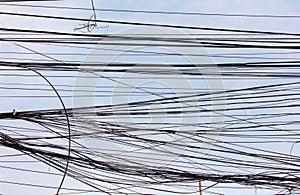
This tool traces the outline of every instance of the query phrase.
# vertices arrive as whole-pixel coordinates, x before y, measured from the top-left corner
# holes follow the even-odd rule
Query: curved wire
[[[68,169],[70,160],[71,148],[71,132],[70,123],[67,110],[65,105],[61,97],[56,89],[50,81],[43,75],[39,72],[35,70],[28,67],[22,67],[34,72],[43,78],[51,87],[56,94],[60,101],[64,110],[67,122],[68,130],[68,150],[66,166],[59,186],[57,190],[56,195],[58,195],[60,190],[61,189],[67,174]]]

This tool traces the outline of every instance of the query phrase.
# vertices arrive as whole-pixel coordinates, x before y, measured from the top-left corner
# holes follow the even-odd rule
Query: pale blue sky
[[[185,1],[181,0],[155,0],[151,1],[141,0],[95,0],[95,8],[129,9],[135,10],[166,11],[199,12],[207,13],[254,14],[287,15],[300,15],[300,1],[292,0],[242,0],[189,0]],[[135,21],[143,22],[186,25],[189,26],[213,27],[233,29],[242,29],[287,32],[300,32],[300,19],[252,18],[205,16],[193,16],[149,14],[119,13],[103,12],[97,11],[97,19],[110,20]],[[67,32],[72,32],[80,22],[75,21],[71,22],[64,21],[37,19],[34,20],[24,17],[1,15],[0,22],[0,27],[48,30]],[[59,177],[51,177],[48,175],[41,175],[37,174],[33,177],[17,171],[12,175],[10,170],[0,168],[0,180],[4,180],[33,183],[39,183],[57,186],[60,181]],[[62,11],[20,7],[13,7],[0,5],[2,12],[14,12],[31,13],[47,15],[72,16],[87,18],[91,15],[91,11]],[[11,111],[11,105],[17,106],[21,110],[25,110],[33,107],[40,108],[41,106],[54,107],[58,106],[57,102],[50,102],[46,100],[39,100],[33,105],[30,100],[25,100],[21,102],[16,99],[6,100],[2,99],[0,108],[1,112]],[[47,194],[54,194],[55,189],[33,188],[29,188],[0,183],[0,191],[3,195],[28,194],[34,195]],[[35,3],[23,3],[38,5],[42,4],[51,5],[82,7],[90,8],[90,0],[70,0],[66,1]],[[269,191],[251,189],[235,190],[213,190],[216,192],[228,195],[236,194],[253,195],[264,195],[271,194]],[[96,29],[93,33],[118,33],[131,27],[119,25],[109,24],[108,28]],[[15,165],[24,168],[30,168],[34,167],[40,170],[56,173],[56,171],[44,165],[39,164],[35,166],[30,163],[25,165],[21,164]],[[0,51],[25,51],[9,43],[0,42]],[[42,52],[50,52],[54,50],[54,47],[43,46],[28,44],[23,45]],[[84,188],[85,186],[68,178],[63,186],[69,187]],[[233,87],[238,87],[247,85],[247,83],[239,83],[233,81],[224,84]],[[11,153],[11,150],[5,150],[1,147],[1,154],[6,153]],[[299,55],[286,55],[289,57],[299,58]],[[55,51],[64,51],[64,48],[55,48]],[[13,164],[3,163],[0,162],[0,165],[7,166]],[[187,33],[193,33],[193,31],[182,30]],[[27,82],[31,82],[33,78],[28,78]],[[34,56],[39,60],[42,56]],[[84,61],[84,57],[76,59]],[[67,104],[73,105],[68,99]],[[236,186],[231,183],[226,186]],[[0,96],[6,92],[2,90]],[[219,58],[214,60],[222,62]],[[295,147],[295,152],[300,150]],[[260,85],[261,81],[255,81]],[[62,81],[53,81],[57,83]],[[100,25],[108,25],[106,24],[97,24]],[[0,81],[4,81],[0,77]]]

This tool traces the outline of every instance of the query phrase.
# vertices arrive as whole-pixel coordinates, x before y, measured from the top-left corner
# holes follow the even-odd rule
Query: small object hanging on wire
[[[90,17],[88,22],[85,24],[80,24],[80,27],[74,28],[75,32],[77,30],[82,32],[83,29],[86,29],[88,33],[89,32],[92,32],[95,28],[97,29],[102,28],[106,28],[109,26],[102,26],[98,27],[97,22],[96,12],[93,0],[91,0],[91,2],[93,13],[91,17]]]
[[[13,109],[12,113],[13,117],[16,117],[17,113],[16,109]]]

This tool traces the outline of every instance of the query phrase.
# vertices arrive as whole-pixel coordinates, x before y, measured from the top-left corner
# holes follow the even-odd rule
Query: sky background
[[[186,1],[178,0],[151,1],[141,0],[129,0],[125,1],[117,0],[94,0],[95,8],[104,8],[157,11],[171,11],[230,14],[257,14],[280,15],[300,15],[300,2],[295,0],[267,0],[263,1],[255,0],[247,0],[243,1],[237,0],[190,0]],[[97,19],[110,20],[132,21],[192,26],[225,28],[230,29],[242,29],[287,32],[293,32],[298,33],[300,30],[299,19],[259,18],[235,17],[203,16],[165,15],[157,14],[122,13],[97,11]],[[65,21],[45,19],[35,19],[33,20],[29,17],[25,17],[1,15],[0,22],[0,27],[11,28],[45,30],[65,32],[74,32],[74,28],[83,22],[73,21]],[[44,99],[40,100],[22,99],[15,98],[9,99],[1,97],[9,93],[18,95],[18,91],[10,91],[0,90],[0,112],[10,112],[14,107],[23,110],[45,108],[55,108],[59,106],[58,101]],[[38,174],[25,174],[21,172],[8,170],[4,167],[0,168],[0,180],[43,184],[51,186],[57,186],[60,181],[60,176],[54,175],[53,176]],[[6,6],[5,3],[0,3],[1,12],[29,13],[46,15],[65,16],[74,16],[82,18],[88,18],[92,15],[91,11],[59,11],[55,9],[47,9]],[[7,195],[14,195],[19,193],[35,195],[46,194],[54,194],[55,189],[35,188],[6,184],[0,182],[0,194]],[[0,162],[0,166],[13,166],[32,169],[32,167],[50,173],[57,174],[58,172],[47,166],[36,162],[32,162],[30,158],[24,157],[20,157],[21,163]],[[91,8],[90,1],[84,0],[78,0],[70,1],[44,2],[37,2],[23,3],[21,4],[42,5],[69,6]],[[117,34],[125,30],[130,30],[132,27],[114,24],[98,23],[103,28],[95,29],[92,33]],[[248,189],[222,190],[213,190],[221,194],[240,194],[242,190],[244,195],[271,194],[270,192],[253,188]],[[23,45],[40,52],[66,51],[66,48],[24,43]],[[254,85],[263,83],[261,81],[253,81],[251,83],[231,81],[225,81],[225,88],[235,88]],[[2,41],[0,44],[0,51],[25,51],[25,50],[11,43]],[[85,186],[71,179],[67,179],[64,186],[69,187],[84,188]],[[0,147],[0,155],[5,154],[12,154],[14,151]],[[87,54],[91,51],[89,50],[68,49],[68,52],[75,52],[80,51]],[[299,59],[299,54],[288,54],[283,57]],[[23,82],[37,82],[42,83],[41,78],[38,82],[35,78],[28,78]],[[15,56],[11,55],[1,56],[2,60],[10,60]],[[66,99],[66,105],[72,106],[72,99]],[[30,58],[43,59],[40,55],[31,55]],[[76,57],[75,60],[84,61],[86,56]],[[75,82],[71,81],[51,80],[55,83],[68,82]],[[188,30],[182,30],[183,33],[193,33],[196,31]],[[17,124],[20,126],[31,126],[25,122]],[[294,151],[295,153],[299,152],[300,147],[295,146]],[[212,59],[216,62],[224,62],[224,59]],[[238,61],[238,59],[227,59],[227,62],[234,61]],[[0,78],[0,82],[7,82],[4,77]],[[239,187],[238,185],[228,184],[229,187]],[[208,49],[208,53],[215,53],[213,49]],[[287,152],[289,148],[281,148],[283,152]],[[60,60],[72,60],[65,57]],[[268,83],[275,83],[278,81],[271,81]],[[6,120],[0,124],[8,123]],[[261,50],[255,50],[258,52],[264,52]],[[268,55],[271,57],[279,55]],[[195,192],[197,189],[197,185],[195,185]],[[28,159],[28,163],[23,162]],[[19,57],[27,57],[21,55]]]

